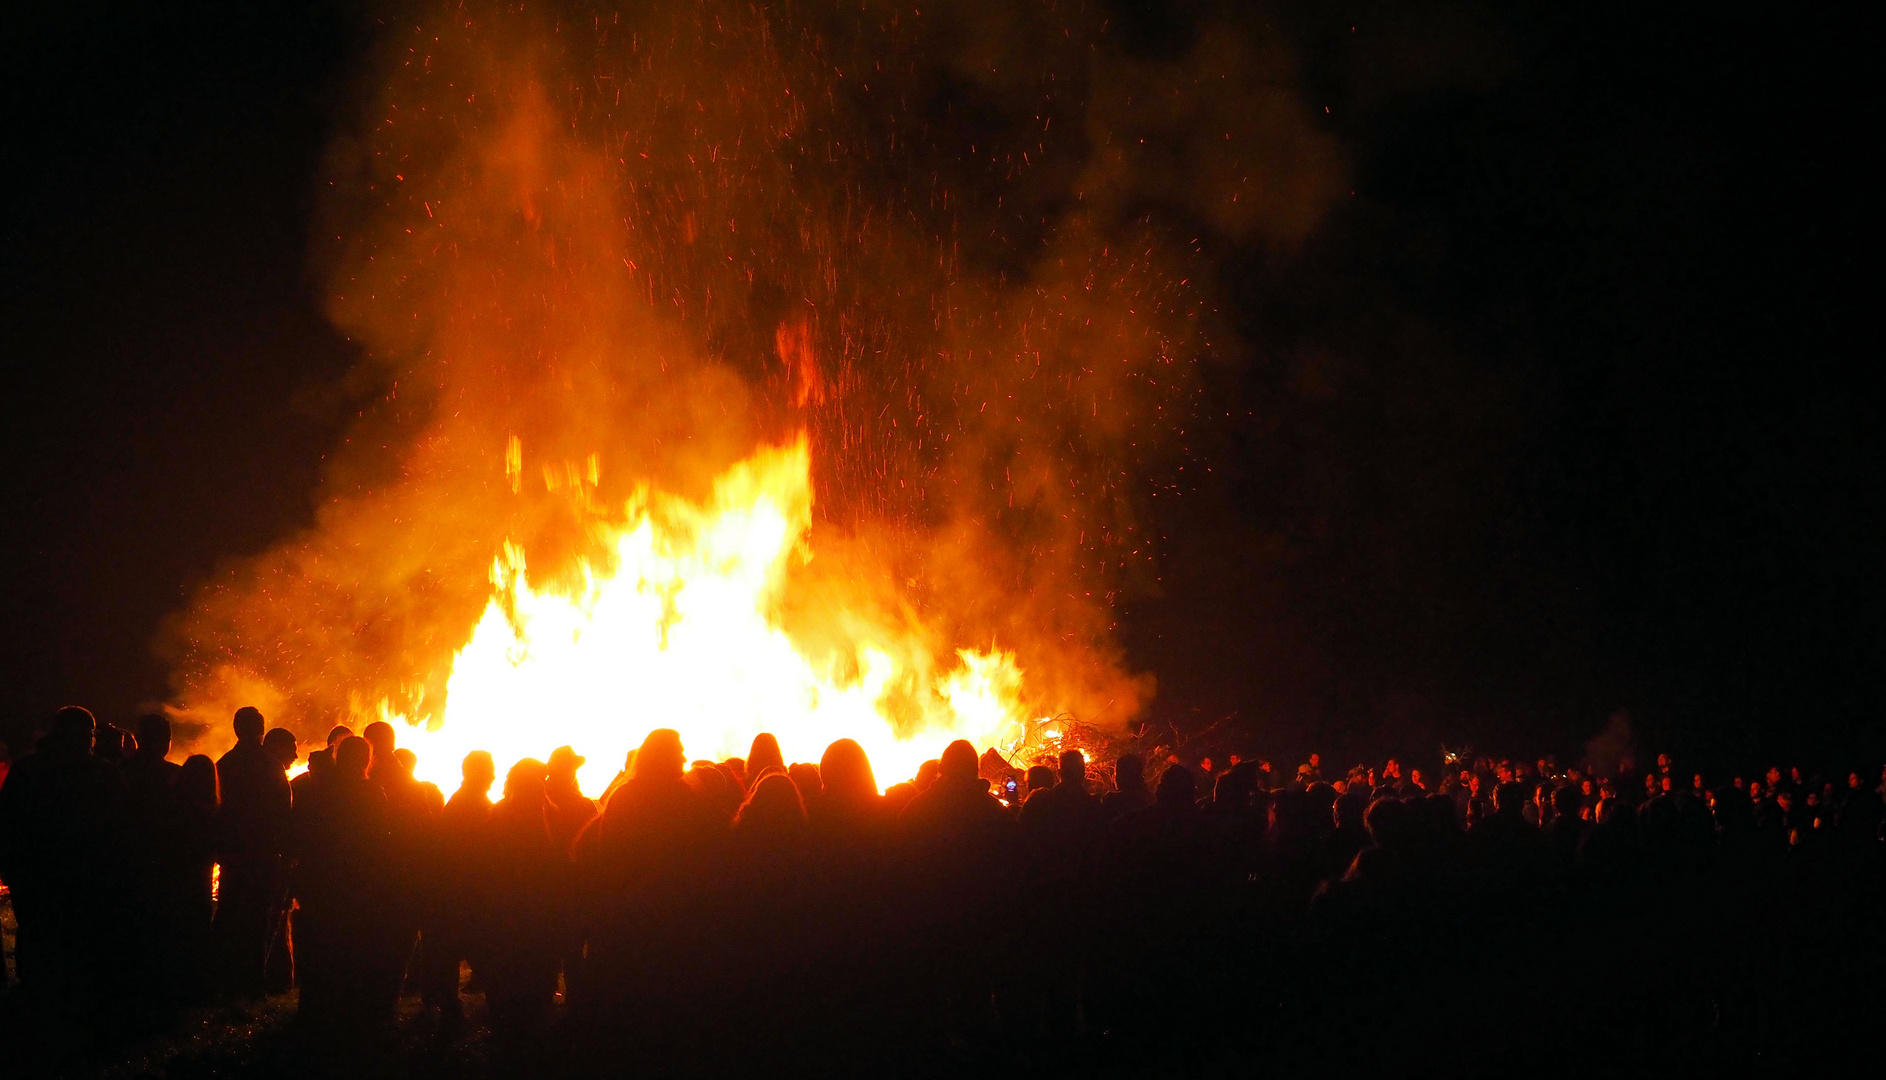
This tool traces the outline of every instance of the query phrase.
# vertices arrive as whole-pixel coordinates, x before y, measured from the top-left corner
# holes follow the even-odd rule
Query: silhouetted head
[[[1524,784],[1510,781],[1496,786],[1493,797],[1495,813],[1504,816],[1516,816],[1521,814],[1525,803],[1531,798],[1531,793]]]
[[[1213,791],[1213,801],[1216,807],[1227,809],[1244,807],[1249,804],[1250,789],[1247,776],[1240,773],[1235,767],[1219,775],[1216,779]],[[1317,785],[1325,788],[1330,785]]]
[[[1715,826],[1724,833],[1738,836],[1752,829],[1754,824],[1753,805],[1747,795],[1732,786],[1710,792],[1708,800]]]
[[[416,769],[417,757],[415,752],[407,748],[399,748],[394,751],[390,759],[403,775],[411,777]]]
[[[747,757],[745,776],[749,787],[754,786],[769,768],[785,773],[786,767],[776,736],[763,732],[753,737]]]
[[[1086,779],[1086,756],[1079,750],[1066,750],[1059,755],[1059,776],[1061,784],[1074,785],[1084,790]]]
[[[314,776],[323,776],[332,768],[334,760],[334,750],[327,748],[323,748],[312,751],[308,754],[308,774]]]
[[[1374,842],[1384,849],[1397,848],[1405,839],[1408,832],[1407,824],[1408,808],[1398,799],[1388,797],[1374,800],[1365,814],[1365,824]]]
[[[925,791],[935,783],[940,774],[940,762],[936,759],[930,759],[921,763],[911,783],[917,792]]]
[[[1035,765],[1028,768],[1025,773],[1025,786],[1027,792],[1052,788],[1055,778],[1053,770],[1045,765]]]
[[[1138,755],[1129,753],[1121,756],[1114,762],[1115,783],[1118,790],[1122,792],[1138,792],[1144,790],[1144,762]]]
[[[750,838],[768,838],[789,839],[802,832],[806,818],[799,790],[788,776],[773,772],[759,781],[735,816],[735,827],[737,832]]]
[[[334,749],[334,772],[337,779],[358,780],[364,779],[372,759],[372,747],[365,739],[357,736],[347,736]]]
[[[345,725],[336,725],[328,732],[325,741],[326,747],[331,750],[342,740],[353,735],[353,731]]]
[[[1167,768],[1160,778],[1156,794],[1156,804],[1171,809],[1189,807],[1195,798],[1195,782],[1192,770],[1181,764],[1174,764]]]
[[[682,740],[678,732],[672,729],[656,729],[649,734],[636,752],[632,775],[639,780],[677,780],[681,778],[686,761]]]
[[[364,729],[363,736],[371,748],[374,763],[390,759],[396,747],[396,732],[392,725],[385,721],[374,721]]]
[[[164,758],[169,752],[172,739],[172,730],[169,720],[162,713],[150,713],[139,717],[136,724],[139,756],[160,759]]]
[[[262,739],[265,728],[265,720],[259,710],[252,706],[246,706],[237,710],[233,718],[232,725],[239,744],[249,745],[257,743]]]
[[[100,722],[95,729],[94,754],[102,759],[113,761],[122,761],[127,755],[127,751],[135,751],[135,741],[130,738],[129,734],[109,723]]]
[[[503,800],[516,806],[541,806],[545,800],[547,777],[547,765],[538,759],[526,758],[514,764],[506,774],[503,791]]]
[[[958,739],[947,745],[939,759],[939,779],[957,785],[972,784],[978,777],[979,758],[971,743],[965,740]]]
[[[714,811],[725,821],[731,821],[744,799],[745,792],[736,786],[732,778],[714,762],[701,760],[692,763],[683,777],[683,782],[696,793],[701,805]]]
[[[1554,813],[1563,818],[1577,818],[1583,806],[1583,792],[1577,787],[1569,784],[1554,790],[1551,795],[1551,806]]]
[[[1358,829],[1365,827],[1365,819],[1369,806],[1369,795],[1365,786],[1345,792],[1336,802],[1334,809],[1334,820],[1338,827]]]
[[[787,775],[800,793],[803,799],[814,799],[823,793],[823,784],[819,767],[811,763],[800,762],[791,764],[787,771]]]
[[[178,792],[200,808],[214,808],[219,801],[218,778],[214,763],[207,755],[197,754],[188,757],[182,765],[177,781]]]
[[[77,706],[66,706],[55,713],[45,740],[47,747],[58,753],[88,755],[92,752],[97,723],[93,714],[87,709]]]
[[[482,750],[475,750],[465,756],[461,764],[461,774],[464,787],[476,791],[488,791],[495,781],[495,764],[491,754]]]
[[[576,783],[576,772],[588,759],[577,754],[572,747],[567,745],[558,747],[552,751],[546,767],[550,782],[556,787],[574,787]]]
[[[263,742],[264,749],[285,769],[291,767],[299,758],[297,742],[292,732],[284,728],[275,728],[269,730],[264,737]]]
[[[856,741],[848,738],[837,740],[828,746],[818,765],[823,789],[826,795],[848,802],[867,800],[877,794],[877,783],[866,752]]]

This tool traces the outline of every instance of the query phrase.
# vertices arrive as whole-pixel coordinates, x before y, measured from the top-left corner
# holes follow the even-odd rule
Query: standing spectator
[[[232,718],[238,744],[216,762],[223,828],[219,861],[221,865],[215,932],[225,991],[240,998],[255,999],[265,994],[268,953],[273,931],[271,918],[280,908],[286,888],[280,859],[291,801],[287,777],[279,756],[263,745],[265,720],[257,708],[243,707]]]
[[[127,846],[127,792],[118,771],[92,754],[96,720],[88,710],[76,706],[60,709],[35,751],[14,766],[0,795],[0,878],[9,886],[17,924],[16,961],[22,988],[36,992],[58,1012],[77,1020],[97,1020],[122,986],[120,967],[126,943],[114,906],[131,884],[122,855]]]

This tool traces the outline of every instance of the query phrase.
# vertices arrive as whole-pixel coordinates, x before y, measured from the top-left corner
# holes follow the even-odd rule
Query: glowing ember
[[[466,646],[454,658],[442,721],[435,729],[405,729],[401,740],[418,751],[421,777],[451,788],[464,753],[490,750],[501,766],[569,744],[590,758],[578,775],[586,792],[599,794],[650,729],[676,727],[692,757],[741,756],[761,730],[775,733],[787,760],[816,761],[830,742],[849,736],[865,748],[885,784],[908,777],[953,738],[968,738],[980,748],[1012,745],[1021,739],[1021,673],[1008,652],[961,649],[948,669],[937,675],[931,658],[890,634],[856,633],[851,649],[815,660],[802,652],[774,618],[792,560],[811,557],[803,542],[812,520],[808,448],[803,440],[790,447],[763,449],[720,476],[706,505],[646,493],[631,502],[611,541],[615,566],[579,565],[581,582],[567,593],[531,585],[524,550],[508,543],[491,570],[496,592]],[[891,709],[891,694],[917,708]]]

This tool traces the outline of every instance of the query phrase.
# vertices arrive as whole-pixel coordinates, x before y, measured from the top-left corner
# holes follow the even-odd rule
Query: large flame
[[[604,789],[630,750],[654,727],[677,728],[690,755],[717,759],[744,754],[756,733],[775,733],[787,761],[816,761],[833,740],[852,737],[864,747],[885,782],[906,778],[953,738],[968,738],[980,748],[1018,743],[1022,733],[1021,674],[1009,652],[964,648],[940,673],[920,646],[882,627],[859,626],[853,612],[831,612],[832,620],[854,625],[846,648],[815,659],[802,652],[775,617],[793,560],[806,560],[812,505],[809,451],[803,438],[791,446],[761,449],[720,476],[703,505],[672,495],[638,494],[617,521],[601,523],[613,565],[580,564],[573,585],[533,587],[522,548],[508,543],[491,568],[495,592],[467,645],[454,657],[441,723],[403,734],[419,755],[421,777],[449,786],[467,752],[488,749],[502,766],[568,744],[589,758],[578,779],[591,795]],[[894,708],[892,701],[916,703],[916,710]]]
[[[488,748],[503,764],[568,743],[591,760],[584,781],[594,789],[651,727],[677,726],[696,757],[743,753],[754,732],[772,730],[789,758],[811,761],[837,735],[859,739],[886,781],[901,780],[952,735],[1003,748],[1019,719],[1066,713],[1099,730],[1123,727],[1152,696],[1152,677],[1133,670],[1115,632],[1119,600],[1159,587],[1149,501],[1183,494],[1205,402],[1198,367],[1222,325],[1210,281],[1207,235],[1294,244],[1348,187],[1334,148],[1291,89],[1290,64],[1266,29],[1211,26],[1182,58],[1123,48],[1107,6],[756,4],[725,0],[630,5],[421,1],[380,26],[369,90],[322,169],[323,208],[312,251],[335,327],[361,350],[357,369],[309,402],[357,414],[329,458],[308,527],[218,571],[165,632],[181,749],[221,750],[234,709],[251,704],[304,739],[381,716],[404,718],[424,776],[450,783],[464,751]]]

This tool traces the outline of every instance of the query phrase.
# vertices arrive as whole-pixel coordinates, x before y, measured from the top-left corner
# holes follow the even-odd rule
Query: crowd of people
[[[298,990],[295,1025],[314,1053],[359,1053],[391,1038],[403,994],[441,1038],[464,1030],[467,997],[478,997],[501,1073],[714,1072],[766,1062],[818,1063],[819,1072],[946,1076],[1007,1061],[1039,1073],[1200,1074],[1254,1065],[1404,1067],[1415,1053],[1458,1072],[1727,1072],[1762,1057],[1792,1063],[1859,1043],[1886,998],[1881,971],[1883,772],[1854,768],[1833,783],[1791,768],[1713,781],[1660,756],[1654,768],[1592,773],[1540,761],[1449,760],[1422,768],[1393,759],[1328,780],[1316,755],[1288,776],[1253,758],[1184,762],[1161,746],[1096,763],[1074,748],[1024,769],[958,740],[911,778],[882,789],[860,745],[840,739],[815,763],[787,763],[772,735],[758,735],[745,758],[690,761],[676,731],[655,729],[594,801],[576,783],[584,759],[568,746],[498,771],[489,753],[468,754],[454,793],[418,780],[393,726],[338,727],[305,760],[293,734],[241,709],[228,753],[172,763],[167,719],[146,715],[127,733],[72,707],[0,779],[0,871],[18,922],[13,1005],[107,1034],[159,1032],[189,1006]]]

